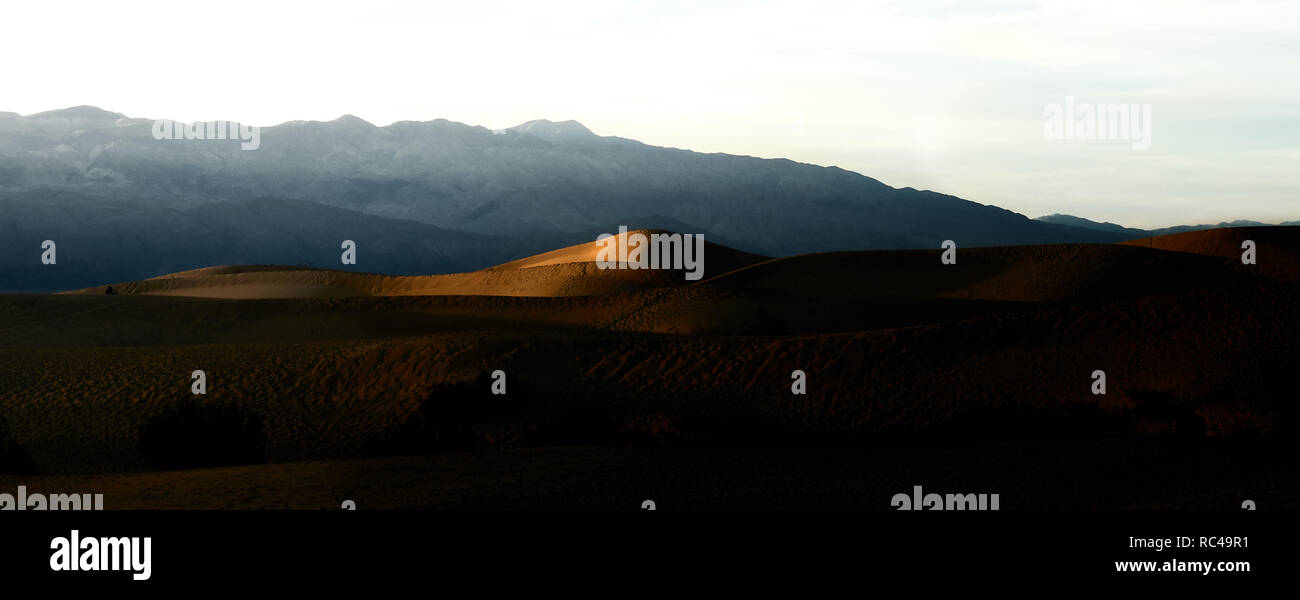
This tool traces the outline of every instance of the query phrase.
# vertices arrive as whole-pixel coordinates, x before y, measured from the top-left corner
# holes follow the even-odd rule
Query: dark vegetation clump
[[[1161,390],[1134,390],[1127,395],[1135,402],[1134,416],[1159,427],[1159,431],[1165,431],[1172,434],[1197,436],[1204,435],[1206,428],[1204,419],[1196,413],[1190,403],[1180,401],[1172,392]]]
[[[486,447],[516,447],[531,441],[530,434],[538,428],[527,416],[535,410],[549,404],[544,393],[530,387],[516,376],[506,379],[506,394],[492,394],[492,375],[483,372],[474,382],[455,382],[436,386],[421,400],[417,409],[402,422],[377,436],[368,443],[364,453],[370,455],[432,454],[480,449]]]
[[[263,417],[231,403],[196,398],[175,404],[151,419],[139,429],[139,439],[143,458],[155,470],[203,468],[264,463],[266,442]]]
[[[690,410],[682,407],[645,406],[611,387],[582,388],[558,383],[542,384],[510,374],[506,394],[492,394],[492,378],[486,372],[472,382],[454,382],[433,387],[412,414],[403,421],[367,441],[362,454],[371,456],[418,455],[511,448],[569,445],[702,448],[723,447],[777,447],[827,440],[820,431],[815,439],[790,427],[783,427],[764,417],[748,414],[721,415]],[[716,393],[683,404],[688,406],[711,400],[732,406],[741,403],[743,399],[722,400]]]
[[[756,312],[747,322],[744,329],[749,335],[783,335],[787,332],[787,328],[783,318],[771,315],[765,306],[758,308]]]
[[[9,474],[34,474],[38,472],[35,462],[25,448],[18,443],[12,430],[4,419],[0,417],[0,473]]]

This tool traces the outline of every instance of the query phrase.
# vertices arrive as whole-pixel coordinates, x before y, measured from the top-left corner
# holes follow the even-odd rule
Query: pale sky
[[[621,2],[617,0],[491,2],[308,1],[70,2],[6,2],[0,48],[0,110],[24,114],[86,104],[138,117],[183,120],[235,120],[260,125],[354,114],[376,124],[442,118],[496,129],[537,118],[579,120],[597,133],[699,151],[785,158],[857,171],[893,186],[931,189],[1034,216],[1061,212],[1143,228],[1244,218],[1272,222],[1300,218],[1300,2],[932,1]],[[1044,106],[1069,97],[1080,103],[1151,104],[1151,149],[1135,152],[1126,141],[1048,140],[1043,136]]]

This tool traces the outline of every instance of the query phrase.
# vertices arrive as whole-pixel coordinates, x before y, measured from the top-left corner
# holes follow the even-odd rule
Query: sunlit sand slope
[[[661,269],[601,269],[595,262],[598,249],[596,243],[585,243],[469,273],[419,276],[389,276],[347,271],[277,266],[223,266],[197,269],[139,281],[112,284],[113,291],[120,295],[161,295],[237,299],[353,297],[366,296],[466,295],[550,297],[607,294],[691,283],[683,270]],[[703,278],[762,261],[766,258],[706,242]],[[86,294],[105,294],[107,286],[99,286],[74,292]],[[619,237],[623,239],[636,233],[650,234],[663,232],[629,232]]]

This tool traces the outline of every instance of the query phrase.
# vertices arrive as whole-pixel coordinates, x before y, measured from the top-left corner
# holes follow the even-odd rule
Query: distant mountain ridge
[[[304,201],[262,198],[229,201],[176,209],[125,202],[119,199],[55,190],[11,195],[0,199],[0,223],[5,231],[0,237],[0,292],[49,292],[127,280],[139,274],[160,275],[204,266],[273,264],[353,270],[379,268],[382,272],[408,275],[475,270],[481,266],[514,258],[504,238],[442,229],[428,224],[378,217]],[[346,239],[357,244],[357,266],[341,265],[342,243]],[[40,260],[43,240],[56,241],[56,265],[44,265]]]
[[[1216,225],[1203,224],[1197,225],[1182,225],[1148,230],[1126,227],[1110,222],[1098,222],[1076,216],[1057,213],[1038,217],[1034,220],[1044,222],[1138,237],[1151,237],[1170,234],[1220,228],[1270,226],[1271,224],[1248,220],[1236,220],[1228,222],[1222,222]],[[1300,225],[1300,221],[1286,221],[1275,225],[1282,226]]]
[[[708,239],[751,253],[776,256],[840,250],[936,248],[950,238],[963,247],[1052,243],[1119,242],[1135,234],[1045,221],[945,194],[890,186],[866,176],[835,167],[650,146],[630,139],[597,135],[576,121],[536,120],[498,131],[444,120],[397,122],[381,128],[349,114],[331,121],[294,121],[261,129],[259,149],[242,151],[236,140],[155,140],[152,121],[86,106],[22,116],[0,112],[0,249],[0,290],[71,289],[219,264],[301,263],[337,266],[340,240],[353,239],[360,245],[358,270],[398,274],[428,274],[471,270],[584,241],[620,225],[706,233]],[[40,243],[49,238],[61,243],[58,267],[39,264]]]
[[[520,125],[506,129],[505,131],[533,135],[548,141],[563,140],[593,139],[598,137],[582,124],[572,120],[560,122],[554,122],[543,119],[529,121]]]

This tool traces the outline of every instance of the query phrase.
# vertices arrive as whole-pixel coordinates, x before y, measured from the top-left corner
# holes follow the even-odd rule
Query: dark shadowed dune
[[[1115,245],[1058,245],[958,249],[956,265],[940,264],[940,250],[821,253],[771,260],[714,278],[706,285],[795,296],[830,298],[839,296],[919,298],[925,297],[1034,302],[1112,298],[1245,283],[1252,278],[1246,270],[1235,268],[1230,261],[1207,257],[1196,257]]]
[[[1240,263],[1243,252],[1243,242],[1250,240],[1256,243],[1257,263],[1256,268],[1259,272],[1275,278],[1290,281],[1300,280],[1300,226],[1264,226],[1260,227],[1233,227],[1202,230],[1139,239],[1122,243],[1126,245],[1145,247],[1175,252],[1199,254],[1226,258]]]

